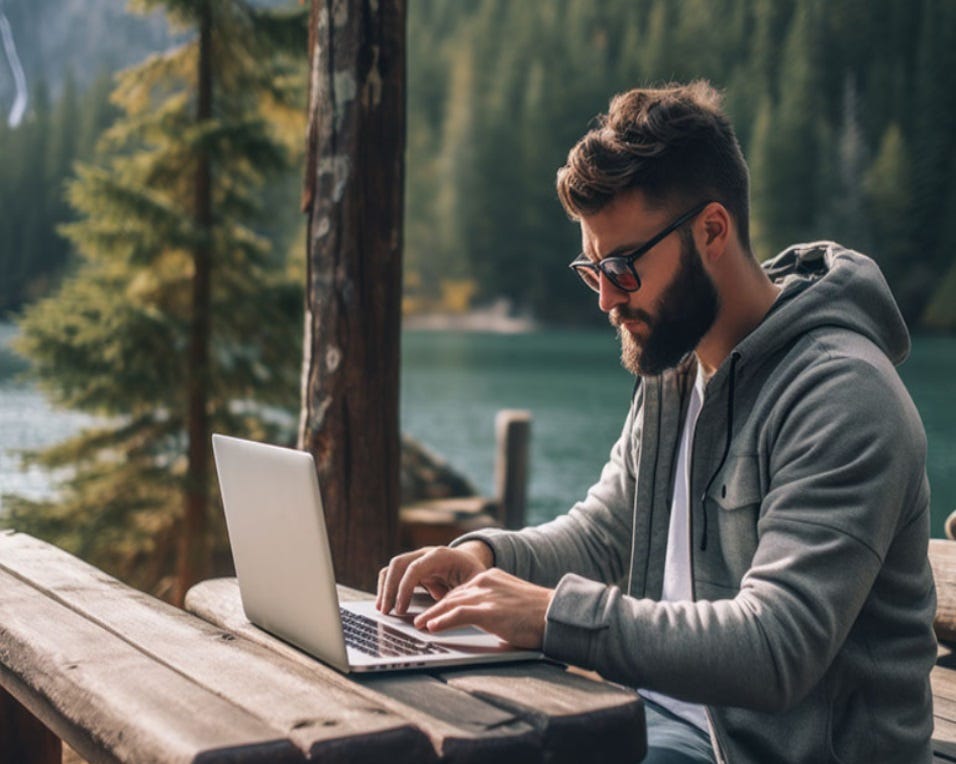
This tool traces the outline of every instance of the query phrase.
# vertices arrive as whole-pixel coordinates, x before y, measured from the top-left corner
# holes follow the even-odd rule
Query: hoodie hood
[[[910,352],[910,337],[904,321],[887,283],[876,263],[869,257],[829,241],[793,245],[762,265],[770,278],[782,291],[764,321],[740,343],[737,350],[743,358],[760,357],[788,344],[798,337],[819,327],[840,327],[859,333],[875,343],[895,366],[901,364]]]

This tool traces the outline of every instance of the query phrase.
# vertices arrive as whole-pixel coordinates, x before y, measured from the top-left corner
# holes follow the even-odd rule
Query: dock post
[[[496,444],[497,448],[495,470],[496,495],[499,507],[499,520],[506,529],[519,529],[525,525],[525,514],[527,498],[527,485],[529,469],[529,452],[532,415],[529,411],[506,409],[498,412],[496,416]]]

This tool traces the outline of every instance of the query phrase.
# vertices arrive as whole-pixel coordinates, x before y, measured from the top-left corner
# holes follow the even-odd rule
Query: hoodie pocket
[[[757,527],[763,495],[757,455],[731,455],[723,468],[713,481],[707,492],[707,511],[711,513],[712,520],[716,517],[718,543],[722,559],[722,576],[727,587],[735,591],[739,589],[740,581],[751,565],[758,543]]]

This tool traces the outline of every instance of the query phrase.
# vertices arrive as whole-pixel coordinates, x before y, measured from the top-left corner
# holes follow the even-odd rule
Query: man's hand
[[[421,585],[438,601],[450,591],[491,567],[493,560],[490,548],[481,541],[472,541],[455,548],[443,547],[429,547],[397,556],[379,574],[376,607],[382,613],[394,612],[400,616],[406,613],[415,587]]]
[[[543,642],[546,614],[555,590],[535,585],[497,569],[490,569],[474,576],[449,592],[437,603],[414,619],[415,627],[433,632],[469,625],[474,625],[494,634],[514,646],[529,649],[540,649]]]

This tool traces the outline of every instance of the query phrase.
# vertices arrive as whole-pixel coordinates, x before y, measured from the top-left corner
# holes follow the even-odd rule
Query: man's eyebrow
[[[647,243],[646,242],[631,243],[620,245],[606,254],[602,257],[596,257],[590,252],[584,251],[585,256],[593,262],[596,262],[611,257],[615,257],[630,254],[642,248]]]

